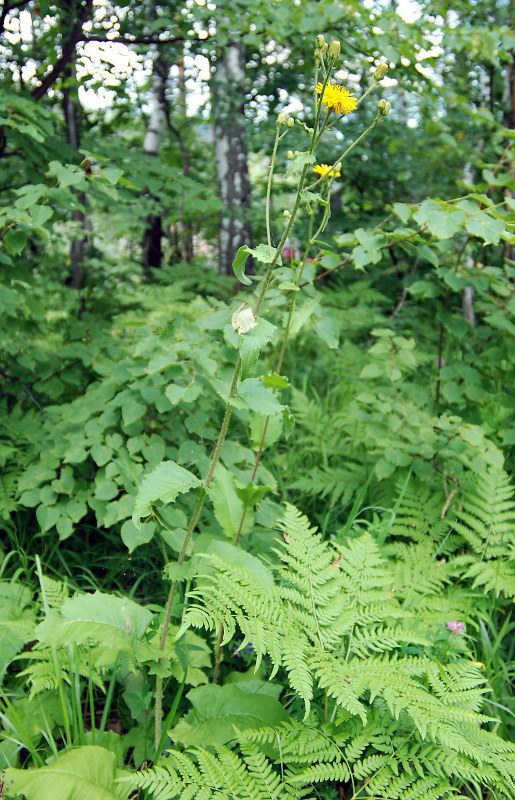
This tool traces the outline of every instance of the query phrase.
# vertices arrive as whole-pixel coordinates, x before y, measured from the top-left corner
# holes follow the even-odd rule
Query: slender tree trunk
[[[191,225],[185,221],[185,210],[184,205],[185,197],[184,186],[181,190],[179,198],[177,227],[180,241],[180,252],[182,260],[190,264],[193,259],[193,239]],[[187,105],[186,82],[184,59],[184,55],[182,53],[177,60],[178,74],[177,90],[178,94],[178,107],[182,120],[186,120]],[[187,175],[190,169],[190,163],[189,154],[185,146],[179,130],[173,129],[177,137],[183,158],[183,176]]]
[[[167,129],[169,112],[166,91],[170,63],[162,51],[156,46],[153,57],[153,70],[151,84],[151,99],[150,106],[151,110],[143,146],[144,153],[149,156],[158,157],[161,145]],[[160,268],[162,260],[162,215],[158,213],[152,213],[147,218],[147,225],[143,239],[143,265],[146,271],[152,268]]]
[[[65,122],[66,138],[67,143],[77,151],[80,145],[80,107],[77,94],[75,58],[73,54],[63,70],[63,77],[62,104]],[[85,260],[89,244],[89,239],[88,235],[92,228],[90,220],[82,210],[76,208],[72,213],[72,220],[79,230],[73,239],[70,248],[70,271],[66,282],[68,286],[79,290],[83,287],[85,276]],[[85,192],[79,192],[77,196],[81,204],[85,207],[87,200]]]
[[[239,247],[245,244],[252,247],[252,231],[248,213],[251,206],[251,194],[247,163],[247,150],[244,135],[244,106],[243,102],[245,70],[244,47],[241,42],[228,42],[217,62],[212,84],[212,105],[215,121],[215,155],[220,198],[224,205],[219,224],[219,269],[222,274],[232,274],[232,263]]]
[[[515,58],[515,49],[511,49],[510,53],[512,61],[505,65],[505,73],[503,90],[504,110],[504,124],[507,129],[511,130],[515,129],[515,71],[513,65]],[[506,264],[512,261],[515,257],[513,244],[508,241],[504,241],[504,255]],[[514,195],[513,190],[509,187],[505,187],[504,193],[506,198],[512,199]],[[510,15],[509,21],[509,25],[513,25],[513,15]],[[507,146],[509,141],[505,140]]]

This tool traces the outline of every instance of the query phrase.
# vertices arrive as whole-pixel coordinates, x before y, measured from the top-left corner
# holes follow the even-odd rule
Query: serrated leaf
[[[393,208],[396,214],[402,221],[405,224],[411,215],[411,209],[409,205],[397,202],[393,204]]]
[[[292,175],[301,171],[305,165],[310,164],[314,164],[316,160],[315,154],[307,152],[300,152],[293,160],[288,167],[285,174],[285,178],[291,177]]]
[[[283,411],[283,406],[272,393],[268,391],[261,379],[255,378],[248,378],[240,384],[237,394],[237,398],[243,401],[246,406],[251,409],[265,415],[270,415]]]
[[[194,474],[172,461],[163,461],[143,479],[137,495],[132,520],[137,527],[141,518],[149,515],[151,511],[151,504],[158,500],[164,503],[172,503],[178,494],[187,492],[192,488],[199,486],[201,482]]]
[[[443,203],[442,204],[430,199],[426,199],[415,213],[414,218],[419,224],[427,226],[431,233],[440,239],[446,239],[451,237],[459,230],[466,218],[465,212]]]
[[[500,240],[501,235],[503,234],[506,228],[504,220],[492,217],[486,213],[480,214],[468,217],[465,224],[468,232],[483,239],[486,244],[497,244]]]

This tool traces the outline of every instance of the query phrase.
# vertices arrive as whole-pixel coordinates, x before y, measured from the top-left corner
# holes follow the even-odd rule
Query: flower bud
[[[287,209],[286,208],[283,212],[283,217],[285,218],[289,218],[290,216],[290,211]]]
[[[374,73],[373,76],[375,81],[379,81],[383,79],[386,74],[388,67],[387,63],[381,63],[377,68]]]
[[[322,56],[324,56],[327,54],[328,50],[328,44],[326,43],[325,42],[323,46],[321,49]]]
[[[384,99],[381,99],[378,103],[378,114],[382,117],[384,117],[389,113],[391,106],[390,102]]]
[[[294,119],[290,117],[290,118],[287,119],[287,123],[286,123],[288,128],[293,128],[295,124]]]
[[[287,153],[287,158],[291,160],[294,158],[294,154],[293,150],[288,150]]]
[[[340,55],[341,47],[339,40],[332,40],[329,47],[328,54],[330,59],[334,60],[338,59]]]
[[[323,35],[324,34],[318,34],[316,38],[316,46],[319,48],[323,48],[325,44],[325,39]]]
[[[279,113],[279,114],[277,118],[277,122],[276,123],[277,127],[281,127],[287,123],[287,114],[284,112]]]
[[[240,336],[248,332],[251,328],[255,327],[258,323],[251,309],[246,302],[244,303],[233,313],[231,322],[233,327]]]

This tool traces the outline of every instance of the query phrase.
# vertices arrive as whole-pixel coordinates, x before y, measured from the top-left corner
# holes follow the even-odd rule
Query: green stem
[[[267,184],[266,205],[265,209],[266,219],[266,223],[267,241],[270,254],[272,253],[270,218],[271,194],[273,174],[278,145],[281,137],[279,135],[279,130],[277,130],[269,170],[269,175]]]
[[[207,491],[212,479],[226,435],[232,411],[230,400],[236,393],[237,384],[241,369],[241,359],[238,359],[234,372],[223,421],[211,460],[208,472],[199,493],[199,497],[184,539],[177,563],[181,565],[184,560],[191,537],[195,528],[207,495]],[[161,741],[162,725],[162,711],[163,679],[159,675],[156,679],[155,720],[155,747],[157,753]],[[166,605],[160,640],[160,650],[164,651],[171,619],[171,615],[178,584],[176,579],[171,585]]]
[[[357,105],[358,107],[365,98],[379,85],[379,82],[375,80],[374,79],[369,87],[357,101]]]
[[[118,665],[119,656],[117,656],[114,664],[103,710],[98,733],[97,743],[100,745],[106,725],[107,725],[108,717],[111,707],[114,694],[114,690],[116,682],[116,673]]]
[[[183,563],[188,545],[207,495],[207,489],[211,481],[226,435],[232,411],[230,400],[236,393],[237,384],[241,369],[241,359],[238,359],[232,381],[223,421],[207,475],[200,492],[198,502],[189,525],[178,560],[178,566]],[[253,312],[257,318],[272,276],[273,271],[292,228],[301,202],[301,195],[307,170],[307,164],[305,164],[300,175],[294,207],[283,232],[281,239],[262,282],[261,288]],[[162,727],[162,710],[163,678],[158,676],[156,680],[155,723],[155,747],[157,753],[161,739]],[[168,631],[170,622],[173,603],[177,589],[177,581],[173,581],[168,596],[160,641],[160,650],[164,651]],[[317,113],[309,153],[313,153],[317,138],[316,133],[320,116],[322,103],[318,103]],[[269,205],[273,172],[271,167],[268,184],[270,191],[267,191],[267,205]],[[276,136],[276,143],[274,147],[274,162],[278,139]],[[324,89],[328,79],[327,75],[324,84]]]
[[[72,740],[69,713],[66,701],[61,673],[57,655],[57,649],[52,645],[50,646],[55,674],[61,708],[63,716],[64,725],[67,742],[67,747],[71,747]],[[36,555],[36,567],[41,590],[41,594],[45,616],[49,616],[50,610],[46,596],[43,581],[43,577],[40,559]]]

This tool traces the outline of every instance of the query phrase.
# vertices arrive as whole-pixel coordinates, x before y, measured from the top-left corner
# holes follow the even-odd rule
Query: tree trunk
[[[232,264],[237,251],[244,244],[252,247],[252,230],[248,215],[251,205],[251,196],[247,162],[247,150],[244,135],[244,85],[245,71],[244,48],[242,42],[230,42],[225,46],[217,63],[212,83],[212,105],[215,121],[215,155],[220,198],[224,205],[219,224],[219,270],[221,274],[232,274]]]
[[[151,99],[150,106],[151,110],[143,146],[144,153],[150,156],[157,157],[168,126],[168,116],[169,112],[166,91],[169,69],[169,62],[160,49],[156,47],[153,58],[153,70],[151,84]],[[162,260],[162,215],[154,212],[147,217],[147,225],[143,238],[143,265],[147,273],[150,268],[160,268]]]
[[[80,145],[80,108],[77,95],[75,58],[73,54],[63,70],[63,77],[62,104],[65,122],[66,138],[67,143],[77,151]],[[88,234],[92,229],[90,221],[86,214],[78,208],[72,212],[72,220],[80,230],[79,235],[74,236],[70,248],[70,271],[66,281],[67,285],[78,290],[82,289],[85,276],[85,260],[89,243]],[[77,196],[81,204],[85,207],[87,200],[85,192],[79,192]]]

